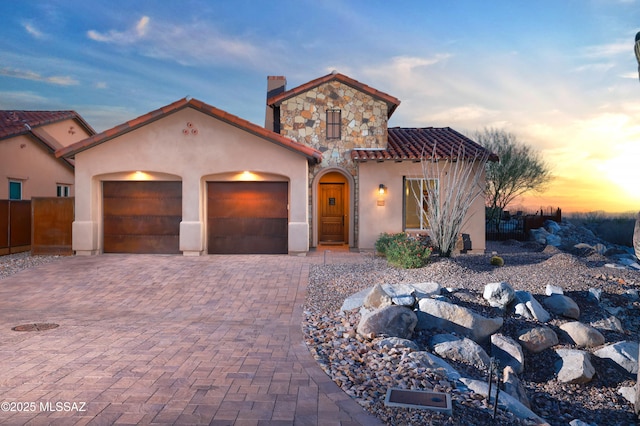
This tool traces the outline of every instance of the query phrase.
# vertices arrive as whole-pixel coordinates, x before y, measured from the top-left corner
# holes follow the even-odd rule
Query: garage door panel
[[[179,246],[179,237],[174,235],[105,235],[104,247],[110,247],[110,253],[117,253],[174,254],[179,253],[175,248]]]
[[[209,253],[250,254],[277,254],[288,253],[288,182],[208,182],[208,243]]]
[[[178,229],[182,218],[173,216],[114,216],[112,217],[105,217],[105,229],[109,230],[108,234],[115,235],[175,235],[175,229]]]
[[[120,215],[124,216],[149,215],[154,215],[161,211],[165,215],[181,216],[181,199],[173,197],[169,198],[113,198],[105,198],[104,211],[104,215]]]
[[[104,238],[103,249],[105,253],[138,253],[175,254],[179,253],[179,237],[182,208],[182,183],[178,181],[108,181],[103,183],[103,220]]]

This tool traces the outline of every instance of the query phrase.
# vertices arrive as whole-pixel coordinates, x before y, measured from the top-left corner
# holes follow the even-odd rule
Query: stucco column
[[[185,175],[182,181],[182,219],[180,226],[179,248],[183,253],[184,256],[198,256],[202,254],[204,249],[204,231],[203,218],[204,204],[206,200],[203,184],[198,176]]]
[[[99,218],[101,210],[101,202],[100,181],[90,176],[82,169],[76,168],[75,189],[75,202],[74,209],[75,219],[72,224],[72,248],[77,255],[94,255],[99,253],[99,244],[98,240],[99,230]]]

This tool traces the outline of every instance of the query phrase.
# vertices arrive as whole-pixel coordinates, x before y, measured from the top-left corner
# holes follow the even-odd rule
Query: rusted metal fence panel
[[[10,253],[9,246],[9,200],[0,200],[0,255],[5,255]]]
[[[31,238],[31,200],[0,200],[0,255],[16,253],[30,250]]]
[[[72,255],[72,223],[74,219],[74,198],[54,197],[32,198],[32,207],[31,211],[33,224],[32,229],[31,251],[32,255]]]

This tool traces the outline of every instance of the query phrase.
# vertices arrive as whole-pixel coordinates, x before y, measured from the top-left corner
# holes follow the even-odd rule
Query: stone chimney
[[[267,76],[267,99],[286,91],[286,77],[282,76]],[[266,129],[280,133],[280,120],[279,107],[273,107],[266,105],[265,126]]]

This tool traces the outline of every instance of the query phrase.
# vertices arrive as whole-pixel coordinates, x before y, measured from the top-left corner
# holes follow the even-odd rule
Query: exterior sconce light
[[[387,191],[387,187],[383,184],[380,184],[379,187],[378,192],[380,196],[385,195]]]

